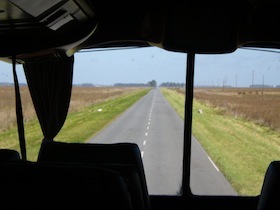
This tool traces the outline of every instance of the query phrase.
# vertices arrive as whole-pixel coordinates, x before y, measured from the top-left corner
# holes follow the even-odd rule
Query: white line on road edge
[[[144,140],[143,144],[145,147],[146,143],[146,140]]]
[[[209,156],[207,156],[210,161],[216,170],[219,171],[218,167],[216,166],[214,162],[213,162]]]
[[[144,151],[141,151],[141,156],[143,159],[144,153]]]
[[[208,155],[200,143],[196,140],[195,142],[197,143],[202,150],[203,152],[207,157],[217,171],[219,172],[219,169],[218,168],[212,160]],[[196,139],[192,136],[192,141],[193,139],[193,138]]]

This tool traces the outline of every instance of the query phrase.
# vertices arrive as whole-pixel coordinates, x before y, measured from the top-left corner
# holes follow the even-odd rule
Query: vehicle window
[[[73,142],[107,143],[128,142],[137,143],[141,151],[145,171],[149,194],[158,195],[181,195],[182,176],[183,142],[184,125],[183,121],[184,105],[184,95],[181,89],[185,86],[186,64],[186,54],[171,52],[155,47],[148,48],[118,49],[101,51],[95,50],[88,52],[79,52],[75,54],[73,82],[73,87],[69,109],[69,113],[61,131],[55,138],[56,141]],[[13,84],[12,65],[1,61],[1,84],[0,89],[1,99],[1,117],[0,144],[1,148],[12,148],[20,152],[16,123],[15,106],[15,96]],[[43,136],[34,109],[26,82],[25,76],[21,65],[17,65],[17,71],[19,80],[24,113],[27,160],[36,160]]]
[[[60,133],[55,137],[55,141],[74,142],[109,143],[130,142],[138,144],[143,161],[149,193],[155,195],[180,195],[182,182],[183,139],[184,129],[183,115],[184,111],[184,91],[180,90],[185,87],[186,64],[186,54],[171,52],[155,47],[144,48],[97,50],[77,52],[75,55],[72,96],[68,116]],[[1,62],[1,98],[6,100],[1,100],[1,120],[0,146],[4,148],[12,148],[19,151],[16,122],[13,80],[11,64]],[[43,137],[34,109],[21,65],[17,65],[17,69],[24,111],[25,131],[27,146],[27,159],[36,161],[41,141]]]
[[[231,54],[213,55],[196,55],[194,82],[193,118],[192,129],[193,136],[192,143],[191,166],[191,189],[194,194],[203,195],[231,195],[252,196],[259,195],[263,181],[265,172],[270,162],[277,159],[280,153],[280,140],[279,136],[280,126],[280,110],[279,106],[280,98],[280,56],[279,52],[274,51],[267,49],[250,49],[242,48]]]
[[[20,152],[20,150],[17,129],[17,124],[15,106],[15,92],[13,76],[12,71],[12,64],[8,63],[9,62],[0,61],[0,99],[1,97],[0,104],[0,148],[5,148],[14,149]],[[34,108],[26,82],[25,76],[21,65],[16,65],[17,68],[16,73],[17,71],[18,81],[20,86],[20,90],[24,119],[24,121],[30,123],[36,121],[36,116]],[[28,135],[29,139],[30,130],[29,129]],[[39,123],[35,123],[39,127]]]
[[[173,91],[184,87],[185,82],[186,54],[171,52],[155,47],[147,48],[123,49],[103,51],[81,52],[75,54],[74,76],[73,81],[74,85],[70,107],[70,113],[62,130],[56,138],[62,141],[87,141],[93,143],[107,143],[130,142],[137,143],[141,151],[145,171],[149,194],[158,195],[176,195],[181,194],[184,126],[182,114],[183,112],[184,96]],[[177,96],[181,97],[178,102]]]

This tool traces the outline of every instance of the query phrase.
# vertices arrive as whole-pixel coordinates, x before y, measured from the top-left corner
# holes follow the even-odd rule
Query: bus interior
[[[0,128],[0,165],[1,205],[8,209],[22,208],[41,209],[51,208],[161,210],[178,210],[182,209],[199,210],[280,210],[280,124],[276,124],[280,116],[278,93],[280,86],[279,64],[280,34],[280,3],[275,0],[246,0],[212,1],[194,0],[157,2],[153,1],[133,1],[63,0],[0,0],[0,61],[5,64],[12,79],[13,94],[5,98],[6,84],[0,79],[1,101],[13,98],[16,124],[14,128]],[[128,91],[126,95],[119,95],[110,98],[108,106],[90,108],[82,107],[89,112],[82,115],[79,109],[69,112],[75,98],[85,93],[96,99],[90,87],[81,88],[74,83],[86,60],[90,60],[90,71],[83,72],[85,77],[93,80],[103,74],[110,82],[117,78],[129,78],[115,85],[118,91]],[[32,126],[27,126],[23,96],[25,88],[30,95],[41,136],[34,141],[29,140],[27,132],[32,134]],[[109,108],[115,111],[118,103],[128,102],[134,100],[125,111],[103,126],[107,132],[97,132],[93,139],[94,126],[102,123]],[[121,71],[125,63],[134,63],[139,80],[148,68],[152,78],[144,77],[148,83],[144,85]],[[74,133],[84,126],[82,133],[90,132],[84,140],[75,141],[80,134]],[[68,129],[68,138],[62,135],[69,120],[73,120],[72,127]],[[147,67],[142,60],[146,57],[155,63]],[[98,94],[110,91],[94,86]],[[166,74],[169,80],[152,80]],[[13,141],[9,140],[12,130],[17,138]],[[8,121],[10,116],[3,114],[3,122]],[[2,113],[7,112],[6,107],[0,105]],[[22,86],[20,77],[24,77],[26,84]],[[36,150],[36,158],[29,157]],[[139,53],[138,57],[132,57],[132,53]],[[143,136],[138,143],[138,133]],[[127,82],[131,82],[132,88],[128,88]],[[85,123],[91,115],[92,121]],[[113,60],[122,64],[112,64]],[[113,66],[110,71],[103,70]],[[2,79],[7,73],[1,73]],[[178,106],[171,108],[172,103]]]

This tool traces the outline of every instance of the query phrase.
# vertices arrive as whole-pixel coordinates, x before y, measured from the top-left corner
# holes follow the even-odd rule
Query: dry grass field
[[[194,97],[195,99],[218,108],[222,113],[229,114],[235,117],[240,117],[254,122],[261,125],[267,126],[274,130],[280,131],[280,89],[274,88],[269,89],[243,88],[224,88],[226,89],[218,88],[214,89],[204,88],[194,88]]]
[[[77,111],[87,106],[98,103],[121,96],[130,92],[137,88],[115,87],[88,87],[74,86],[72,92],[70,107],[69,108],[69,112]],[[6,130],[7,130],[16,125],[15,102],[15,95],[13,86],[0,86],[0,132]],[[35,111],[33,105],[28,88],[25,86],[20,87],[22,104],[23,110],[24,120],[28,121],[35,118]]]

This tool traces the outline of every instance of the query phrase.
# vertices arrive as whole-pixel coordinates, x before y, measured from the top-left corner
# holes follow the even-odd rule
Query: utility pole
[[[254,85],[254,70],[252,70],[252,88]]]
[[[264,92],[264,73],[263,75],[263,80],[262,91],[262,95]]]
[[[226,76],[225,79],[223,81],[223,92],[224,92],[227,81],[227,80]]]

